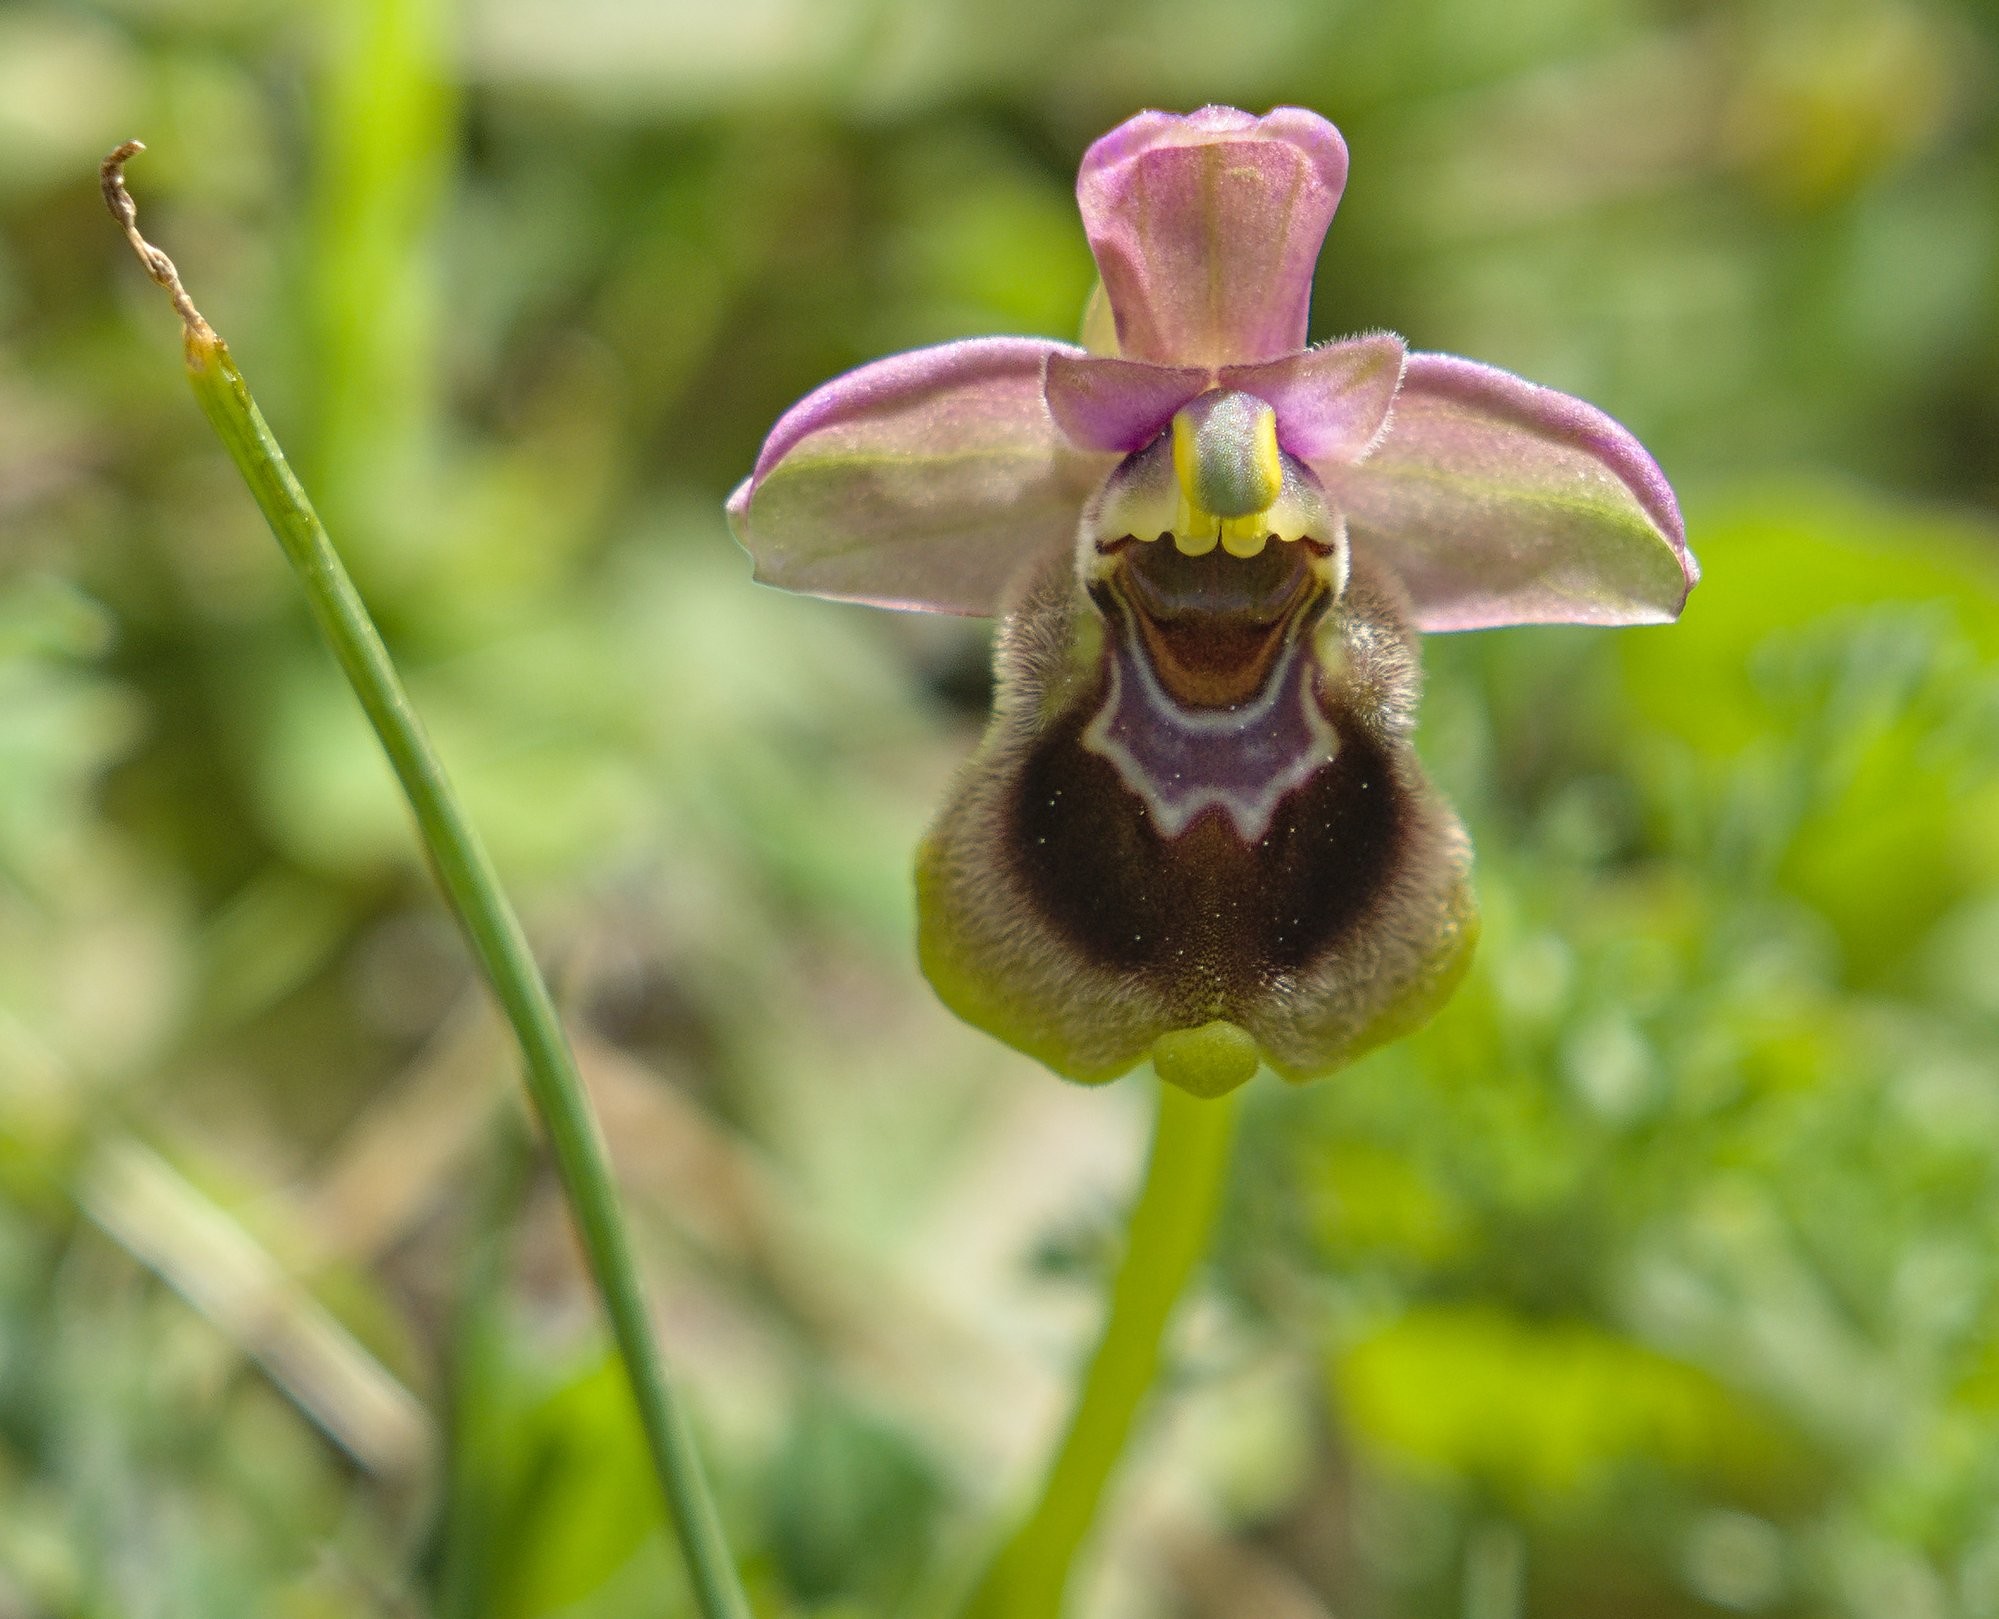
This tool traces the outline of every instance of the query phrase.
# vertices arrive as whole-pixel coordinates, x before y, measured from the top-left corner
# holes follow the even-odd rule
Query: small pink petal
[[[1634,437],[1608,416],[1580,400],[1491,367],[1448,355],[1410,355],[1388,433],[1361,464],[1314,466],[1347,517],[1352,541],[1392,567],[1409,590],[1418,628],[1434,632],[1530,623],[1636,624],[1671,621],[1699,576],[1670,485]]]
[[[787,412],[771,431],[751,477],[726,505],[732,530],[754,560],[757,579],[787,589],[890,607],[992,615],[1019,568],[1049,545],[1073,539],[1083,501],[1113,458],[1078,454],[1057,429],[1044,400],[1044,371],[1051,357],[1082,352],[1044,340],[991,337],[905,353],[866,365],[821,387]]]
[[[1202,368],[1171,367],[1085,354],[1056,353],[1048,358],[1046,396],[1051,416],[1070,442],[1080,449],[1125,454],[1144,448],[1164,429],[1179,408],[1211,386],[1212,373]]]
[[[1280,443],[1286,452],[1305,461],[1352,462],[1366,455],[1386,428],[1403,373],[1406,345],[1393,334],[1372,334],[1335,343],[1261,365],[1225,367],[1219,374],[1219,386],[1253,394],[1269,403],[1276,413]]]
[[[1079,173],[1078,196],[1086,230],[1115,314],[1121,351],[1126,357],[1160,363],[1212,366],[1264,362],[1304,348],[1312,276],[1322,241],[1345,184],[1348,152],[1334,125],[1304,108],[1279,108],[1260,119],[1231,108],[1210,107],[1188,116],[1143,112],[1100,139],[1087,151]]]

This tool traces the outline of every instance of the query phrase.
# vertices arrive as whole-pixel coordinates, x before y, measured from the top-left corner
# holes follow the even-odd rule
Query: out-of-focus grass
[[[758,1601],[773,1615],[939,1613],[1057,1420],[1140,1144],[1134,1097],[1069,1090],[953,1024],[923,991],[908,948],[907,855],[983,700],[980,632],[791,600],[750,587],[717,511],[777,411],[832,371],[894,348],[988,330],[1068,334],[1090,274],[1068,189],[1083,144],[1140,105],[1308,103],[1343,125],[1355,165],[1317,286],[1317,335],[1382,325],[1588,395],[1639,430],[1682,489],[1707,577],[1680,627],[1611,636],[1555,630],[1432,642],[1423,748],[1476,832],[1488,934],[1473,980],[1431,1031],[1309,1091],[1252,1093],[1219,1263],[1112,1517],[1083,1611],[1428,1615],[1999,1614],[1999,965],[1999,239],[1991,13],[1971,4],[1425,5],[570,4],[117,5],[0,13],[0,1615],[659,1614],[681,1600],[628,1412],[603,1356],[558,1206],[512,1115],[510,1077],[381,766],[179,381],[172,334],[98,211],[91,170],[115,140],[146,136],[148,212],[316,480],[567,1000]],[[413,1412],[411,1451],[374,1451],[268,1367],[275,1345],[310,1341],[305,1373]],[[263,1317],[218,1306],[245,1274],[279,1279]]]

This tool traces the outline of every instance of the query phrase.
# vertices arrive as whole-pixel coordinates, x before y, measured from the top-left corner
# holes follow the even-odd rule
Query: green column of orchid
[[[1163,1336],[1188,1281],[1204,1255],[1224,1187],[1238,1092],[1207,1100],[1171,1084],[1158,1083],[1158,1111],[1144,1180],[1129,1220],[1127,1249],[1114,1282],[1105,1329],[1086,1372],[1071,1420],[1033,1508],[990,1565],[967,1607],[965,1619],[1057,1619],[1072,1568],[1158,1370]]]
[[[169,293],[183,321],[186,363],[195,394],[299,577],[318,628],[357,696],[396,774],[422,835],[435,875],[518,1041],[529,1093],[540,1116],[636,1401],[703,1619],[750,1619],[744,1597],[682,1406],[661,1357],[613,1182],[608,1153],[553,1003],[489,855],[444,772],[366,608],[225,345],[188,297],[169,258],[141,237],[121,169],[142,146],[131,141],[108,156],[101,171],[106,200],[151,276]]]

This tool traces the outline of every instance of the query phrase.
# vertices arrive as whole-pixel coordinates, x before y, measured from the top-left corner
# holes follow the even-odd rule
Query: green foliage
[[[662,1614],[681,1600],[627,1407],[605,1367],[562,1214],[530,1164],[515,1197],[483,1194],[511,1076],[379,760],[179,379],[172,328],[100,213],[90,170],[114,141],[140,133],[146,216],[242,359],[359,574],[581,1034],[660,1307],[763,1615],[942,1614],[1056,1421],[1097,1280],[1030,1266],[1054,1231],[1094,1257],[1139,1147],[1126,1095],[1070,1091],[950,1022],[910,961],[909,853],[984,700],[980,631],[789,600],[750,587],[718,512],[776,412],[834,370],[901,346],[999,330],[1071,335],[1090,274],[1068,194],[1081,145],[1141,105],[1310,103],[1342,124],[1355,165],[1316,290],[1315,336],[1383,326],[1589,396],[1638,430],[1682,489],[1706,578],[1678,627],[1433,639],[1423,751],[1474,829],[1486,933],[1470,980],[1433,1027],[1315,1088],[1249,1087],[1225,1241],[1082,1598],[1085,1614],[1225,1613],[1266,1577],[1346,1618],[1999,1615],[1999,484],[1999,274],[1990,8],[1961,3],[1115,4],[782,0],[729,6],[116,4],[20,4],[0,20],[0,1615]],[[137,1142],[175,1170],[150,1232],[119,1224],[106,1168]],[[297,1286],[263,1315],[215,1306],[245,1250]]]
[[[1532,1322],[1491,1307],[1416,1306],[1341,1355],[1335,1393],[1359,1437],[1443,1477],[1483,1484],[1531,1509],[1605,1491],[1616,1469],[1636,1463],[1723,1475],[1767,1469],[1777,1443],[1714,1380],[1687,1366],[1582,1322]]]
[[[671,1557],[661,1543],[658,1492],[624,1375],[614,1359],[600,1358],[547,1388],[540,1368],[517,1367],[495,1387],[489,1377],[478,1401],[464,1411],[465,1427],[457,1437],[460,1486],[466,1493],[475,1542],[449,1548],[476,1584],[451,1591],[456,1612],[520,1619],[565,1611],[625,1574],[644,1548],[650,1583],[679,1585]],[[505,1361],[507,1348],[495,1343],[489,1353]],[[674,1611],[693,1612],[683,1596]]]
[[[931,1465],[904,1436],[828,1390],[807,1390],[791,1419],[783,1447],[773,1456],[764,1494],[773,1558],[787,1588],[809,1607],[836,1605],[843,1596],[858,1612],[895,1612],[905,1606],[934,1535],[942,1484]]]
[[[1489,930],[1472,981],[1430,1029],[1262,1120],[1303,1197],[1262,1192],[1238,1264],[1281,1223],[1325,1282],[1307,1316],[1327,1338],[1330,1375],[1360,1490],[1412,1480],[1473,1534],[1482,1513],[1504,1509],[1525,1526],[1528,1608],[1571,1613],[1610,1566],[1643,1567],[1657,1612],[1745,1605],[1699,1552],[1717,1522],[1755,1521],[1781,1556],[1750,1607],[1866,1612],[1880,1588],[1934,1591],[1939,1612],[1983,1612],[1969,1594],[1991,1554],[1994,1426],[1979,1377],[1999,1309],[1989,1238],[1999,1171],[1990,1131],[1993,957],[1981,951],[1999,883],[1991,855],[1999,764],[1999,603],[1990,533],[1823,491],[1744,496],[1701,528],[1710,581],[1672,632],[1523,634],[1511,647],[1439,647],[1436,757],[1475,820]]]

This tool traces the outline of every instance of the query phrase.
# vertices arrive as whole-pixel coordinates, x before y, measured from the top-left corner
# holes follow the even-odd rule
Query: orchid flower
[[[1316,1077],[1429,1018],[1463,975],[1477,932],[1467,836],[1423,773],[1410,741],[1420,683],[1417,633],[1536,623],[1623,625],[1671,621],[1698,575],[1669,484],[1632,434],[1588,404],[1471,360],[1414,352],[1388,333],[1306,347],[1311,274],[1347,174],[1339,132],[1311,111],[1208,108],[1187,117],[1147,111],[1100,138],[1083,158],[1077,196],[1101,280],[1088,347],[1010,336],[956,342],[872,362],[821,387],[780,418],[727,512],[762,581],[791,590],[903,609],[1000,616],[991,725],[919,853],[920,959],[953,1011],[1071,1079],[1104,1082],[1151,1056],[1162,1077],[1203,1095],[1233,1089],[1265,1062],[1289,1080]]]

